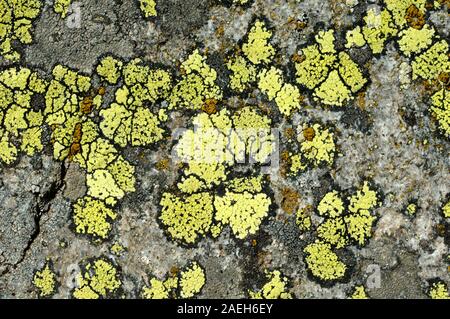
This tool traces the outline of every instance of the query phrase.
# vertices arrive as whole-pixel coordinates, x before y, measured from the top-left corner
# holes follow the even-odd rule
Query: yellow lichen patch
[[[163,281],[159,280],[156,278],[150,278],[150,284],[148,287],[144,287],[141,294],[144,299],[168,299],[174,294],[174,290],[178,287],[178,277],[170,277]]]
[[[311,140],[305,139],[300,144],[300,150],[305,159],[309,161],[316,167],[322,164],[326,164],[327,166],[331,166],[333,164],[335,152],[334,134],[327,129],[323,129],[320,124],[315,124],[311,126],[314,130],[314,136]]]
[[[156,1],[154,0],[139,0],[140,8],[145,18],[147,18],[157,16],[156,5]]]
[[[238,92],[242,92],[248,88],[252,83],[256,81],[256,70],[255,66],[249,63],[243,56],[237,56],[230,59],[227,63],[227,68],[231,71],[230,80],[230,85],[231,89]]]
[[[185,244],[193,244],[209,232],[213,216],[213,197],[208,193],[200,193],[194,194],[184,197],[179,197],[170,193],[164,193],[160,202],[162,209],[159,219],[166,228],[172,239]]]
[[[341,77],[347,86],[351,89],[352,93],[355,93],[361,89],[367,81],[363,76],[357,64],[352,60],[348,54],[344,52],[339,52],[339,73]]]
[[[357,27],[353,29],[346,32],[346,42],[345,47],[348,48],[356,47],[360,47],[365,46],[366,42],[362,33],[361,28],[362,27],[358,26]]]
[[[429,289],[428,294],[431,299],[450,299],[450,297],[447,285],[442,281],[438,281],[438,282],[433,283]]]
[[[123,64],[123,62],[111,56],[105,56],[100,62],[96,69],[97,74],[104,80],[111,84],[117,84],[118,81],[121,76],[121,72]]]
[[[326,220],[318,226],[317,231],[318,238],[319,238],[325,242],[328,243],[337,248],[342,248],[348,245],[348,241],[347,236],[346,225],[343,218],[331,218]]]
[[[53,7],[55,12],[61,15],[62,18],[64,18],[67,16],[71,2],[73,0],[55,0],[54,5]]]
[[[426,0],[384,0],[387,8],[393,15],[393,19],[396,25],[400,27],[405,27],[407,23],[407,12],[409,7],[413,6],[419,10],[424,14],[425,10]]]
[[[318,43],[320,51],[324,54],[330,53],[332,54],[336,52],[334,45],[335,38],[334,35],[334,30],[330,29],[331,30],[323,31],[324,30],[319,31],[317,35],[315,37],[317,43]]]
[[[443,72],[450,73],[450,63],[448,53],[448,43],[444,40],[440,40],[442,41],[437,42],[427,50],[423,53],[419,55],[413,60],[412,65],[412,79],[414,80],[420,77],[426,80],[431,80],[435,79]]]
[[[305,170],[307,168],[307,164],[305,160],[303,158],[301,154],[290,154],[290,159],[289,175],[293,176],[297,175],[301,172]]]
[[[179,281],[180,293],[180,298],[191,298],[198,294],[201,290],[206,282],[206,278],[205,273],[202,267],[198,263],[194,262],[181,272]]]
[[[110,248],[110,252],[115,255],[118,256],[122,255],[126,250],[126,248],[120,243],[116,241]]]
[[[2,124],[0,131],[0,159],[9,165],[15,159],[19,150],[31,156],[44,148],[41,141],[42,133],[42,125],[44,121],[44,117],[41,110],[39,109],[40,105],[32,105],[32,98],[42,94],[45,91],[47,84],[39,75],[26,68],[12,67],[0,71],[0,120]],[[10,140],[13,139],[17,141],[18,146]]]
[[[73,297],[77,299],[93,299],[104,298],[114,296],[114,294],[121,286],[121,282],[116,267],[109,261],[103,258],[99,258],[85,265],[84,270],[77,277],[77,287],[73,292]]]
[[[243,192],[258,193],[262,192],[263,183],[262,178],[262,176],[257,176],[255,177],[247,177],[235,178],[226,182],[226,187],[233,192],[241,193]]]
[[[439,127],[446,136],[450,137],[450,92],[444,88],[434,94],[431,99],[432,103],[430,109],[433,115],[439,123]]]
[[[297,210],[296,217],[296,225],[303,231],[307,231],[311,229],[312,223],[311,218],[308,213],[308,211],[306,208],[302,208],[302,209]]]
[[[302,97],[298,88],[294,85],[287,83],[285,83],[281,89],[277,94],[275,101],[281,113],[287,116],[291,115],[294,111],[300,109]]]
[[[307,254],[305,258],[306,263],[309,270],[313,276],[321,280],[326,281],[331,281],[341,279],[344,277],[347,267],[343,262],[339,260],[338,256],[331,250],[331,246],[327,244],[320,241],[315,241],[317,242],[312,243],[305,247],[304,252]]]
[[[344,103],[352,98],[351,92],[341,79],[337,70],[332,70],[329,74],[325,81],[314,91],[314,99],[321,102],[326,105],[342,106]]]
[[[47,298],[51,296],[55,293],[56,289],[57,281],[55,272],[51,268],[48,261],[44,267],[40,270],[36,272],[33,278],[33,284],[38,290],[39,297],[43,298]]]
[[[365,287],[361,285],[355,287],[353,292],[351,296],[351,299],[369,299],[365,290]]]
[[[391,15],[388,10],[385,9],[380,12],[375,8],[372,8],[368,10],[364,19],[365,24],[362,29],[363,34],[366,41],[369,46],[374,54],[378,54],[382,52],[384,48],[385,42],[391,37],[396,35],[398,31],[395,25]]]
[[[229,224],[233,233],[237,238],[242,239],[246,238],[247,236],[255,234],[259,228],[262,221],[268,214],[271,200],[266,194],[262,193],[255,195],[247,192],[241,193],[235,193],[227,191],[225,195],[221,197],[215,197],[214,204],[215,210],[216,208],[215,220],[223,224]]]
[[[322,54],[319,50],[317,45],[311,45],[307,47],[302,49],[302,52],[304,59],[301,63],[296,63],[295,66],[296,68],[297,82],[302,85],[312,90],[323,81],[327,78],[328,73],[333,66],[336,60],[336,56],[333,54]]]
[[[181,64],[181,70],[184,72],[182,77],[175,86],[169,99],[169,108],[176,108],[201,109],[208,99],[213,99],[219,102],[222,98],[222,93],[220,88],[216,84],[217,72],[206,63],[206,57],[201,55],[197,49]]]
[[[266,272],[267,283],[258,291],[253,291],[249,290],[248,292],[251,299],[291,299],[292,295],[287,291],[288,279],[282,275],[280,271],[276,270],[271,272]]]
[[[435,33],[434,28],[426,24],[422,29],[418,30],[411,27],[400,32],[399,37],[398,44],[401,51],[406,57],[410,57],[413,54],[419,53],[423,50],[428,48],[432,43],[433,37]]]
[[[87,175],[86,183],[88,187],[88,195],[97,199],[103,200],[109,205],[114,205],[120,199],[124,197],[126,193],[132,192],[135,190],[134,186],[135,182],[134,171],[134,167],[126,161],[120,156],[116,160],[109,165],[106,169],[97,169]]]
[[[337,191],[331,191],[324,196],[320,202],[317,208],[318,211],[321,216],[331,217],[332,218],[337,217],[342,215],[344,211],[344,204],[342,200]]]
[[[75,232],[81,234],[85,234],[93,236],[96,238],[107,239],[112,227],[110,223],[116,219],[117,215],[112,209],[106,206],[104,202],[89,197],[85,197],[78,200],[74,206],[73,215],[73,220],[75,227]]]
[[[282,87],[283,81],[282,71],[274,67],[269,68],[271,69],[263,69],[258,75],[258,86],[261,91],[266,94],[269,100],[273,100]]]
[[[203,190],[206,188],[205,182],[204,182],[195,176],[193,175],[192,175],[185,178],[184,176],[181,181],[177,185],[177,186],[182,192],[190,194]]]
[[[43,3],[41,0],[2,0],[0,3],[0,54],[5,58],[9,60],[16,61],[20,60],[20,53],[13,48],[13,43],[18,42],[25,44],[30,44],[32,40],[31,30],[33,26],[32,23],[37,18],[40,13]]]
[[[450,201],[448,201],[442,208],[442,213],[445,218],[450,218]]]
[[[272,59],[275,53],[275,49],[269,42],[272,35],[272,32],[268,30],[264,22],[259,20],[257,20],[251,28],[247,36],[247,41],[242,45],[242,50],[245,55],[249,60],[251,62],[256,65],[263,63],[269,63]]]

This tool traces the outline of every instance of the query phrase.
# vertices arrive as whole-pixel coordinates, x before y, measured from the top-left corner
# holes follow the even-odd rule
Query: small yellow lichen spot
[[[116,241],[110,248],[111,253],[115,254],[115,255],[119,256],[125,251],[125,247],[120,243]]]
[[[319,225],[317,229],[317,233],[319,238],[337,248],[343,248],[348,244],[346,226],[343,219],[341,217],[326,219],[323,223]]]
[[[442,214],[443,214],[445,218],[450,218],[450,201],[448,201],[442,208]]]
[[[447,285],[442,281],[438,281],[440,282],[433,283],[429,290],[428,294],[431,299],[450,299],[450,297]]]
[[[119,278],[117,270],[112,263],[103,258],[99,258],[86,266],[84,271],[77,277],[77,288],[74,290],[73,295],[76,299],[97,299],[100,297],[104,298],[114,294],[120,287],[122,283]]]
[[[364,36],[369,46],[374,54],[378,54],[382,52],[384,48],[385,43],[391,36],[395,36],[398,31],[394,23],[391,15],[388,10],[385,9],[380,12],[375,8],[370,8],[367,12],[366,16],[364,18],[365,24],[362,31]]]
[[[0,158],[4,163],[9,164],[16,160],[17,156],[17,149],[10,141],[9,137],[9,133],[1,129],[0,130]]]
[[[408,214],[410,216],[414,216],[416,213],[417,209],[417,205],[414,203],[410,203],[406,208],[406,214]]]
[[[190,194],[194,193],[206,188],[206,186],[204,182],[195,176],[193,175],[192,175],[185,178],[183,177],[181,181],[177,185],[177,186],[182,192]]]
[[[330,166],[333,164],[335,151],[334,134],[327,129],[323,129],[319,124],[314,124],[312,127],[315,133],[312,140],[305,139],[300,146],[300,150],[304,157],[312,163],[316,167],[322,164],[327,164],[325,165]]]
[[[299,209],[296,214],[296,225],[301,229],[299,230],[305,231],[310,230],[312,225],[311,217],[308,215],[306,209]]]
[[[327,244],[320,241],[315,241],[317,242],[312,243],[305,247],[304,251],[307,255],[305,259],[308,268],[312,275],[320,280],[329,281],[337,280],[343,278],[347,269],[347,267],[343,262],[339,260],[338,256],[331,250],[331,246]]]
[[[230,59],[227,64],[227,68],[233,73],[230,76],[230,87],[234,90],[238,92],[242,92],[249,87],[250,84],[256,81],[256,70],[255,66],[247,62],[245,58],[241,56],[237,56],[237,57]]]
[[[356,47],[360,47],[365,46],[366,42],[363,35],[361,31],[361,28],[362,27],[358,26],[352,30],[347,31],[346,36],[346,42],[345,47],[348,48]]]
[[[431,80],[435,79],[443,72],[450,73],[450,63],[449,59],[448,52],[449,47],[447,41],[443,40],[437,42],[430,48],[423,53],[419,55],[413,60],[412,65],[412,79],[414,80],[420,77],[426,80]]]
[[[361,190],[358,190],[357,193],[349,198],[350,202],[349,207],[349,211],[353,213],[357,213],[362,211],[366,211],[370,210],[374,208],[379,204],[377,192],[370,189],[367,181],[365,181]]]
[[[262,186],[263,182],[262,180],[262,176],[260,175],[261,176],[251,177],[235,178],[231,180],[226,183],[227,189],[228,189],[234,192],[240,193],[247,192],[254,193],[258,193],[262,192]]]
[[[257,65],[261,63],[269,63],[272,59],[275,53],[275,49],[269,42],[272,35],[272,32],[267,29],[264,22],[257,20],[250,30],[247,41],[242,45],[242,50],[250,62]]]
[[[75,225],[75,231],[80,234],[85,234],[94,236],[102,239],[106,239],[111,229],[111,222],[116,219],[117,215],[113,210],[106,206],[104,202],[89,197],[85,197],[78,200],[74,206],[73,217],[73,221]]]
[[[341,79],[337,70],[332,70],[327,78],[314,92],[314,99],[326,105],[337,106],[342,106],[344,103],[352,98],[351,92]]]
[[[340,52],[339,55],[339,73],[343,80],[350,88],[353,94],[361,89],[367,82],[358,66],[350,57],[346,52]]]
[[[159,218],[163,224],[167,227],[167,231],[173,239],[185,244],[193,244],[197,242],[199,238],[204,236],[209,232],[213,217],[213,197],[208,193],[201,193],[190,195],[186,197],[178,197],[170,193],[164,193],[160,202],[162,209],[161,214]]]
[[[178,284],[178,278],[169,278],[164,281],[159,280],[155,278],[150,279],[150,283],[149,287],[144,287],[141,294],[144,299],[167,299],[171,297],[173,290],[177,288]]]
[[[274,67],[269,68],[271,69],[263,69],[258,75],[258,88],[265,94],[266,94],[269,100],[273,100],[281,89],[283,84],[283,80],[282,71]]]
[[[450,91],[444,88],[434,94],[431,99],[432,100],[432,104],[430,108],[431,112],[438,122],[439,126],[442,131],[446,136],[450,137]]]
[[[100,62],[96,69],[97,74],[104,80],[111,84],[117,84],[118,81],[121,75],[121,71],[123,64],[123,62],[113,57],[109,56],[106,56],[108,57],[103,58]]]
[[[290,154],[290,162],[289,175],[295,176],[296,175],[303,171],[307,168],[307,162],[306,164],[304,159],[303,159],[301,154],[293,154],[295,155]]]
[[[274,271],[266,273],[266,277],[268,281],[262,288],[261,290],[257,291],[248,291],[249,295],[251,299],[291,299],[292,297],[291,293],[287,292],[288,279],[282,275],[280,271],[276,270]]]
[[[227,191],[223,197],[216,196],[214,200],[214,205],[216,209],[215,220],[220,222],[223,224],[229,224],[233,233],[237,238],[242,239],[257,232],[263,219],[268,215],[271,199],[266,194],[262,193],[254,195],[248,192],[240,193],[235,193]]]
[[[318,211],[321,216],[331,217],[332,218],[336,217],[341,216],[344,211],[344,205],[342,200],[338,193],[338,192],[333,190],[325,195],[320,202],[317,208]]]
[[[351,294],[351,299],[369,299],[365,290],[365,287],[361,285],[362,286],[356,286],[352,295]]]
[[[181,298],[192,298],[200,292],[206,281],[205,273],[203,269],[200,265],[195,262],[194,261],[191,265],[181,272],[179,283],[180,289],[180,294]]]
[[[53,6],[55,12],[61,15],[62,18],[64,18],[67,16],[71,2],[73,0],[55,0],[54,4],[54,8]]]
[[[147,18],[157,16],[156,5],[156,4],[155,0],[139,0],[140,4],[140,8],[146,19]]]
[[[49,297],[55,293],[57,283],[56,279],[56,275],[50,267],[49,263],[45,263],[47,264],[40,270],[36,272],[33,279],[33,283],[35,287],[39,290],[39,297],[44,298]]]
[[[410,27],[405,30],[401,31],[399,35],[400,39],[398,41],[399,48],[406,57],[410,57],[412,54],[416,54],[429,47],[432,43],[433,37],[435,33],[434,28],[428,25],[426,25],[420,30]]]

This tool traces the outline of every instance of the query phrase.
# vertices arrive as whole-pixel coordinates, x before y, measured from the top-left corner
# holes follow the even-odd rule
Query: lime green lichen
[[[174,240],[187,244],[193,244],[208,233],[212,222],[213,214],[213,197],[208,193],[203,193],[193,194],[183,198],[170,193],[164,193],[160,202],[162,209],[159,219],[167,229],[167,231]]]
[[[357,27],[353,29],[346,32],[346,42],[345,47],[348,48],[357,47],[361,47],[365,45],[366,43],[366,39],[365,41],[364,36],[362,33],[361,28],[362,27],[358,26]]]
[[[344,211],[344,204],[342,200],[337,191],[331,191],[325,195],[319,203],[317,209],[320,215],[323,216],[334,218],[342,215]]]
[[[433,37],[435,33],[434,28],[428,25],[426,25],[420,30],[410,27],[400,32],[399,37],[398,44],[401,51],[406,57],[410,57],[411,55],[419,53],[423,50],[428,48],[432,43]]]
[[[393,19],[396,25],[400,27],[405,27],[407,23],[406,14],[408,8],[413,5],[423,13],[425,13],[425,7],[427,0],[383,0],[387,8],[393,15]]]
[[[179,279],[180,295],[181,298],[191,298],[200,292],[206,282],[206,278],[205,273],[202,267],[198,263],[194,262],[186,268],[186,269],[182,271]]]
[[[316,242],[310,244],[305,247],[304,251],[306,254],[305,260],[308,268],[312,275],[317,278],[324,281],[332,281],[337,280],[343,278],[347,270],[347,266],[343,262],[339,260],[338,256],[332,250],[330,245],[317,240]]]
[[[249,88],[250,84],[256,81],[256,70],[255,66],[248,62],[243,56],[237,56],[230,59],[227,63],[227,68],[231,71],[230,80],[230,85],[231,89],[241,93],[242,92]]]
[[[351,89],[352,93],[358,92],[367,82],[360,70],[357,64],[352,60],[348,54],[344,52],[340,52],[339,55],[339,68],[338,66],[339,73],[343,80],[346,85]]]
[[[440,40],[442,41],[437,42],[427,50],[423,53],[417,56],[412,62],[412,79],[414,80],[420,77],[421,78],[427,80],[431,80],[435,79],[442,73],[450,73],[450,63],[448,53],[448,43],[444,40]]]
[[[331,218],[326,220],[318,226],[317,231],[318,238],[319,238],[337,248],[342,248],[348,245],[348,241],[347,236],[346,225],[344,222],[343,218]]]
[[[261,91],[266,94],[269,100],[273,100],[282,87],[283,81],[282,71],[274,67],[269,68],[271,69],[263,69],[258,75],[258,86]]]
[[[366,41],[369,46],[374,54],[378,54],[382,52],[385,44],[387,40],[391,37],[396,35],[398,31],[394,23],[392,16],[389,11],[385,9],[380,12],[375,8],[372,8],[368,10],[364,19],[365,24],[362,29],[363,34]]]
[[[450,297],[447,285],[443,281],[439,281],[432,284],[428,292],[429,297],[432,299],[450,299]]]
[[[51,268],[51,267],[48,261],[44,267],[40,270],[36,272],[33,278],[33,284],[38,290],[39,297],[43,298],[47,298],[52,296],[56,291],[57,281],[55,272]]]
[[[154,0],[139,0],[140,8],[140,9],[144,15],[145,19],[146,18],[157,16],[156,5],[156,1]]]
[[[67,16],[72,0],[55,0],[54,5],[53,7],[55,12],[61,15],[62,18],[64,18]]]
[[[335,38],[334,35],[334,30],[331,29],[326,31],[322,30],[318,32],[318,33],[315,37],[317,43],[318,43],[320,51],[324,54],[332,53],[330,54],[336,53],[336,51],[334,45]]]
[[[106,298],[114,295],[121,286],[121,281],[116,267],[109,261],[103,258],[99,258],[89,263],[85,267],[83,272],[77,275],[77,287],[73,292],[73,297],[77,299],[93,299]]]
[[[110,252],[115,255],[118,256],[122,255],[126,250],[126,249],[121,243],[116,241],[110,248]]]
[[[311,229],[312,224],[311,217],[307,214],[306,209],[298,209],[296,213],[296,225],[303,231],[307,231]]]
[[[248,292],[251,299],[292,299],[292,294],[287,291],[288,279],[282,275],[280,271],[276,270],[271,272],[266,272],[267,283],[258,291],[253,291],[249,290]]]
[[[121,71],[123,66],[123,62],[111,56],[105,56],[100,62],[96,69],[97,74],[105,81],[113,85],[117,84],[118,81],[121,76]]]
[[[0,2],[0,53],[6,60],[18,61],[20,58],[20,53],[13,48],[13,43],[18,42],[24,44],[28,44],[32,43],[32,38],[31,31],[33,22],[38,16],[40,14],[43,3],[39,0],[4,0]]]
[[[286,82],[276,96],[275,101],[281,113],[288,116],[292,114],[292,112],[299,109],[301,105],[300,102],[302,98],[299,89],[294,85],[287,83]]]
[[[344,102],[352,98],[351,92],[341,79],[337,70],[332,70],[329,74],[325,81],[315,90],[314,95],[314,99],[323,103],[327,105],[331,105],[342,106]]]
[[[240,193],[247,192],[254,193],[258,193],[262,192],[263,188],[263,183],[262,176],[255,176],[251,177],[243,177],[235,178],[226,182],[226,186],[230,191]]]
[[[294,154],[290,153],[289,156],[290,156],[290,160],[289,175],[294,176],[298,175],[299,173],[303,171],[308,167],[307,163],[303,158],[301,154]]]
[[[72,216],[75,227],[75,232],[82,234],[87,234],[102,239],[106,239],[112,229],[111,222],[115,220],[117,216],[117,214],[103,202],[89,197],[85,197],[78,200],[74,207],[73,216]]]
[[[356,286],[354,289],[354,291],[351,296],[351,299],[369,299],[369,298],[365,290],[365,287],[361,285],[360,286]]]
[[[247,41],[243,44],[242,49],[243,52],[250,62],[256,65],[263,63],[268,63],[272,60],[275,53],[275,49],[269,42],[272,35],[272,32],[268,30],[264,22],[259,20],[257,20],[251,28],[247,36]]]
[[[222,98],[222,93],[220,88],[216,84],[217,76],[217,72],[206,63],[206,57],[201,55],[197,49],[181,64],[181,68],[183,75],[179,82],[175,86],[169,99],[169,108],[176,108],[201,109],[207,100],[213,100],[220,101]]]
[[[223,197],[215,197],[214,204],[216,211],[215,220],[223,224],[229,224],[233,233],[234,233],[237,238],[242,239],[246,238],[248,235],[255,234],[259,228],[262,221],[268,214],[271,200],[265,193],[255,194],[255,195],[247,192],[241,193],[235,193],[227,191]]]
[[[446,136],[450,138],[450,91],[444,88],[435,93],[431,98],[432,104],[430,108],[432,115],[435,117],[439,124],[439,127]]]

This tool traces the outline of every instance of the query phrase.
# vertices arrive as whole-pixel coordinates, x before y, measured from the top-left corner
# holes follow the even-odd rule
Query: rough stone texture
[[[87,258],[104,255],[115,261],[121,268],[125,298],[136,298],[150,275],[163,279],[173,266],[181,267],[189,260],[197,260],[204,268],[208,280],[199,298],[239,298],[247,296],[247,290],[262,287],[264,269],[280,269],[290,280],[291,291],[297,298],[347,298],[355,285],[367,283],[370,265],[380,266],[381,286],[366,289],[372,298],[425,298],[428,279],[440,278],[450,284],[448,265],[449,244],[436,230],[438,225],[447,223],[439,212],[450,190],[449,147],[448,139],[436,133],[436,123],[429,117],[421,83],[412,83],[405,89],[401,87],[399,76],[403,58],[390,43],[385,54],[373,58],[360,50],[350,54],[367,64],[371,82],[365,93],[363,110],[355,104],[335,111],[320,106],[306,95],[306,106],[289,120],[280,119],[280,128],[316,121],[330,123],[336,130],[339,153],[331,169],[322,168],[310,170],[295,178],[284,179],[276,172],[270,176],[271,188],[275,194],[277,207],[258,232],[256,247],[249,240],[237,241],[227,229],[216,239],[204,239],[194,248],[181,247],[170,241],[158,223],[158,202],[163,190],[176,181],[178,170],[173,166],[162,173],[155,168],[155,163],[169,156],[171,139],[151,149],[125,149],[122,154],[136,166],[137,189],[120,203],[118,211],[120,217],[113,227],[112,240],[102,243],[91,243],[88,238],[77,235],[72,231],[71,204],[86,192],[84,172],[73,163],[58,163],[47,153],[30,158],[24,156],[12,167],[0,166],[0,298],[37,298],[37,293],[32,284],[33,273],[44,265],[47,258],[52,260],[61,284],[55,298],[70,298],[79,263]],[[99,57],[109,52],[126,59],[138,56],[149,62],[175,67],[198,45],[222,57],[244,37],[254,16],[266,16],[274,32],[273,42],[278,50],[278,64],[288,69],[291,57],[303,45],[309,42],[318,24],[340,30],[349,28],[361,19],[367,5],[363,0],[353,9],[343,1],[256,0],[250,7],[225,6],[213,1],[181,0],[157,1],[158,17],[145,21],[134,0],[90,0],[81,2],[81,28],[73,28],[53,12],[50,1],[34,26],[34,43],[24,48],[25,65],[50,73],[54,64],[63,64],[90,74]],[[302,250],[311,239],[295,225],[295,216],[284,213],[280,208],[281,189],[288,186],[300,192],[301,205],[315,205],[333,184],[343,190],[353,189],[365,179],[370,179],[383,195],[383,203],[376,213],[380,217],[369,244],[363,248],[351,247],[346,258],[355,265],[348,281],[325,287],[311,279],[307,272]],[[450,18],[443,10],[431,14],[430,18],[443,37],[449,37]],[[187,124],[189,117],[179,111],[172,113],[168,127],[172,130]],[[402,211],[411,200],[417,200],[418,211],[414,218],[406,216]],[[115,256],[109,250],[115,239],[127,248],[121,256]],[[300,31],[288,24],[289,16],[307,22],[307,26]],[[235,100],[231,99],[223,103],[233,108]],[[258,96],[249,100],[260,104]]]

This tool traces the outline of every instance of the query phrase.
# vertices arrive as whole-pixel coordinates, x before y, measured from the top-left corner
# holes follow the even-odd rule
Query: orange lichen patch
[[[294,190],[290,188],[285,188],[281,191],[282,195],[281,207],[283,211],[289,214],[293,214],[297,209],[299,204],[299,199],[300,197],[298,193]]]
[[[362,110],[364,110],[366,105],[365,100],[366,95],[365,92],[360,92],[357,97],[357,106]]]
[[[313,127],[307,127],[307,128],[303,130],[303,134],[304,138],[308,141],[312,141],[314,139],[315,135],[315,131]]]
[[[98,95],[103,96],[106,94],[106,88],[102,86],[100,88],[99,86],[98,92],[97,90]]]
[[[284,131],[284,135],[287,139],[291,139],[295,137],[295,133],[296,133],[294,129],[292,128],[286,128]]]
[[[88,114],[92,112],[93,108],[93,98],[90,96],[85,96],[80,104],[80,109],[81,113],[86,114]]]
[[[301,62],[305,61],[306,57],[303,55],[301,55],[297,53],[295,53],[292,57],[292,59],[291,57],[292,62],[299,63],[303,63]]]
[[[75,126],[73,134],[72,143],[70,147],[69,153],[68,157],[70,161],[74,158],[73,157],[80,153],[81,149],[82,130],[82,126],[81,123],[77,123]]]
[[[438,79],[443,85],[450,85],[450,74],[447,72],[443,72],[439,74]]]
[[[421,11],[413,4],[411,4],[406,11],[405,19],[410,27],[420,30],[424,26],[425,22],[425,14]]]
[[[251,245],[252,247],[256,247],[257,243],[256,239],[252,239],[251,241]]]
[[[209,115],[217,113],[217,105],[218,101],[215,99],[206,99],[206,100],[202,107],[202,111],[208,114]]]
[[[169,159],[161,159],[161,160],[157,162],[155,166],[157,170],[165,170],[169,168],[169,163],[170,163]]]
[[[169,272],[172,277],[174,277],[178,275],[180,271],[180,270],[177,266],[173,266],[171,267]]]
[[[282,151],[280,154],[280,174],[282,177],[286,177],[292,162],[288,151]]]

